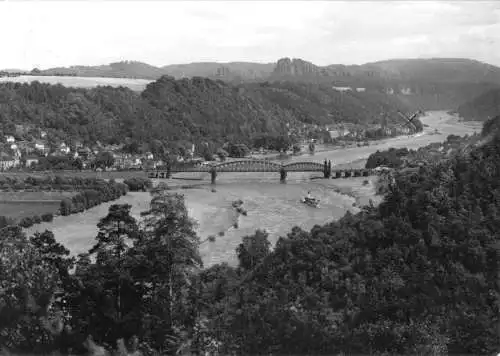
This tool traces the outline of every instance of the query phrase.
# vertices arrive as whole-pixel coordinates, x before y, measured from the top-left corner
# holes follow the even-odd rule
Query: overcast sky
[[[444,57],[464,57],[500,65],[500,1],[451,2],[437,1],[354,2],[288,1],[108,1],[64,2],[0,0],[0,31],[1,35],[0,68],[43,69],[57,66],[105,64],[122,60],[136,60],[159,66],[170,64],[204,61],[228,62],[233,61],[273,62],[282,57],[301,58],[319,65],[340,63],[347,64],[360,64],[372,61],[394,58]]]

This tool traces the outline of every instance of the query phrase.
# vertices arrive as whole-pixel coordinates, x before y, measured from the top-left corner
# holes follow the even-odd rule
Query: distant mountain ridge
[[[166,74],[178,79],[183,78],[202,77],[234,83],[276,81],[286,81],[316,84],[326,84],[338,87],[364,88],[362,90],[382,92],[395,96],[405,103],[427,110],[442,110],[456,109],[465,102],[492,89],[500,88],[500,68],[492,65],[474,60],[459,58],[397,59],[373,62],[360,65],[350,65],[336,64],[320,66],[299,58],[281,58],[275,63],[233,62],[228,63],[202,62],[170,65],[159,67],[136,61],[127,61],[98,66],[75,66],[67,68],[54,68],[35,72],[40,75],[63,75],[87,77],[114,77],[155,80]]]

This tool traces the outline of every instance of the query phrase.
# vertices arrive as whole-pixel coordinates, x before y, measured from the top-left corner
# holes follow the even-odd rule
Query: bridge
[[[163,179],[170,178],[172,174],[190,172],[205,172],[211,174],[213,185],[215,182],[217,173],[228,172],[275,172],[280,174],[280,180],[284,183],[288,172],[322,172],[325,178],[334,178],[365,177],[379,173],[371,169],[353,169],[347,168],[335,170],[331,166],[331,162],[324,161],[323,163],[317,162],[294,162],[283,164],[266,160],[251,159],[249,160],[240,160],[203,165],[202,164],[192,165],[175,165],[161,169],[148,170],[147,173],[149,178]]]

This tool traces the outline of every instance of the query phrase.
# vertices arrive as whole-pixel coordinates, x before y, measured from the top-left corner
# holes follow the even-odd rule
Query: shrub
[[[151,179],[138,177],[135,177],[124,180],[124,184],[127,185],[129,190],[132,191],[146,191],[152,187],[152,183]]]
[[[60,212],[62,216],[66,216],[71,214],[72,212],[73,207],[72,200],[68,198],[65,198],[61,200],[60,208]]]
[[[30,217],[23,217],[18,224],[20,226],[24,228],[28,228],[34,225],[34,222],[32,218]]]
[[[53,221],[53,214],[51,213],[46,213],[41,216],[42,221],[46,222],[50,222]]]

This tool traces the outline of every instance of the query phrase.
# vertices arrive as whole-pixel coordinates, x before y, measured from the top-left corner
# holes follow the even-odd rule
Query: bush
[[[24,228],[28,228],[34,225],[34,222],[32,218],[30,217],[23,217],[18,224],[20,226]]]
[[[61,200],[60,208],[60,212],[62,216],[66,216],[71,214],[72,212],[73,207],[72,200],[68,198],[65,198]]]
[[[50,222],[53,221],[53,214],[51,213],[46,213],[41,216],[42,221],[46,222]]]
[[[146,191],[152,187],[152,183],[151,179],[138,177],[135,177],[124,180],[124,184],[127,185],[129,190],[132,191]]]

